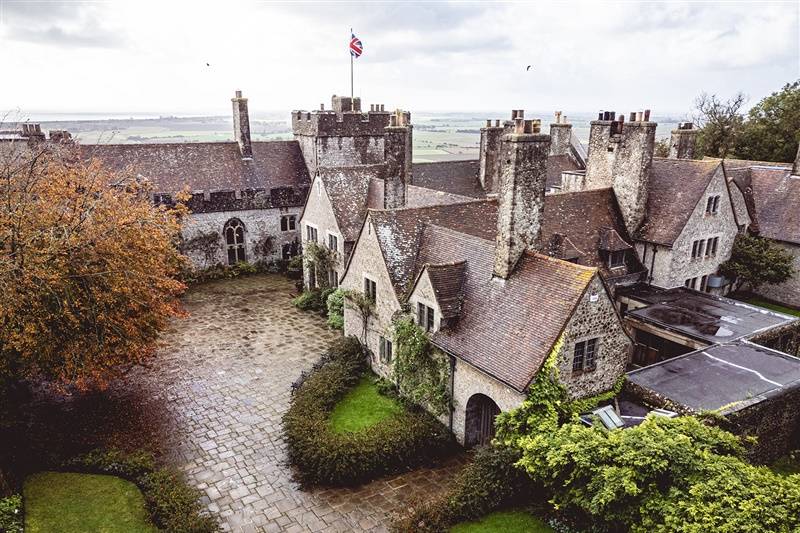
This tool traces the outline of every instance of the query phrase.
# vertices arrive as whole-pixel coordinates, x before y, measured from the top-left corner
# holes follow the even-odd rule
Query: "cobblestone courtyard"
[[[184,299],[188,317],[177,320],[162,338],[156,358],[149,369],[136,369],[99,396],[75,398],[54,404],[51,400],[34,398],[24,409],[23,425],[35,441],[51,442],[43,452],[52,453],[52,444],[56,439],[80,449],[105,443],[129,448],[143,446],[155,451],[186,472],[190,481],[205,492],[209,509],[220,513],[228,531],[384,531],[391,513],[403,510],[410,499],[425,499],[443,488],[463,463],[463,458],[455,458],[439,468],[413,471],[356,488],[303,491],[292,481],[290,469],[285,465],[285,448],[279,424],[290,397],[290,385],[304,368],[308,368],[339,333],[329,330],[322,319],[291,307],[293,283],[279,276],[258,276],[203,285],[188,292]]]

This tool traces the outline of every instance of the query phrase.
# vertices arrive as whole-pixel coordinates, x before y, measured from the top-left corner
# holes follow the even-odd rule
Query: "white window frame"
[[[330,238],[331,236],[335,238],[337,242],[337,246],[335,250],[334,251],[338,253],[339,252],[338,245],[341,240],[342,240],[340,235],[329,230],[326,230],[326,248],[327,246],[330,250]]]
[[[319,229],[317,225],[309,222],[305,222],[305,226],[306,226],[303,237],[305,243],[311,241],[308,237],[308,229],[309,227],[314,229],[315,230],[316,238],[318,240],[312,241],[318,243],[319,235]]]
[[[374,284],[375,288],[375,292],[373,300],[373,304],[377,305],[377,288],[378,284],[376,279],[366,273],[362,273],[362,288],[366,288],[366,281],[368,280]],[[370,297],[366,290],[364,290],[365,297]]]
[[[439,327],[438,320],[440,314],[437,310],[437,306],[426,300],[418,297],[415,301],[415,306],[414,310],[415,316],[415,323],[425,331],[431,333],[438,331]],[[426,306],[426,324],[419,325],[419,304]],[[427,329],[428,315],[428,309],[433,313],[433,323],[430,330]]]

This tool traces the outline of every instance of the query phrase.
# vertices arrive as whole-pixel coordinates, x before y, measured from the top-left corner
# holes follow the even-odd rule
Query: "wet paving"
[[[19,396],[8,409],[6,425],[0,428],[0,445],[18,471],[41,469],[67,455],[102,445],[114,445],[129,449],[146,447],[184,471],[191,483],[204,491],[207,506],[222,517],[226,531],[385,531],[392,514],[406,511],[409,502],[427,499],[444,488],[464,463],[464,457],[456,457],[436,468],[426,468],[381,479],[361,487],[303,490],[292,480],[291,470],[285,463],[285,447],[279,422],[290,401],[290,385],[304,368],[308,368],[338,334],[328,329],[322,318],[298,311],[290,305],[294,283],[279,276],[256,276],[204,285],[191,290],[184,299],[188,317],[177,320],[162,337],[158,353],[148,368],[137,368],[102,393],[73,396],[65,400],[41,391]]]

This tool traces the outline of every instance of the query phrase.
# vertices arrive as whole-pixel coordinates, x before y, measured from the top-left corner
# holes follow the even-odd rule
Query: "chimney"
[[[554,121],[550,125],[550,133],[551,139],[550,156],[568,155],[571,151],[571,137],[572,125],[567,122],[561,111],[556,111]]]
[[[506,279],[511,275],[519,260],[526,251],[542,251],[541,230],[543,217],[547,170],[547,160],[550,149],[550,135],[540,134],[540,120],[524,120],[521,114],[516,114],[513,131],[505,135],[502,140],[501,165],[498,200],[498,215],[494,273],[496,277]]]
[[[669,158],[674,159],[694,159],[698,130],[693,128],[693,123],[689,122],[683,122],[678,124],[678,128],[672,131],[671,134],[669,154]]]
[[[504,132],[504,128],[500,124],[498,119],[492,127],[491,120],[487,120],[486,127],[481,128],[479,164],[479,181],[484,191],[488,193],[496,192],[497,186],[499,180],[501,143]]]
[[[800,146],[798,146],[798,149],[795,161],[793,165],[792,171],[792,175],[796,176],[800,176]]]
[[[590,122],[590,129],[585,182],[587,190],[612,187],[612,171],[616,152],[619,141],[619,135],[612,135],[612,122],[609,112],[599,111],[598,120]]]
[[[384,209],[394,209],[404,207],[406,203],[406,185],[410,183],[411,177],[412,147],[412,127],[410,123],[410,113],[398,109],[390,117],[390,125],[384,129],[384,153],[387,169],[384,192]]]
[[[646,205],[649,188],[649,180],[655,143],[655,135],[657,124],[644,119],[649,117],[650,111],[636,113],[636,121],[626,123],[622,132],[614,160],[612,170],[614,192],[627,229],[631,236],[635,234],[644,220],[646,212]]]
[[[247,98],[242,97],[242,92],[238,89],[232,99],[233,114],[234,134],[235,139],[239,145],[242,159],[252,159],[253,155],[252,151],[248,111],[248,102]]]

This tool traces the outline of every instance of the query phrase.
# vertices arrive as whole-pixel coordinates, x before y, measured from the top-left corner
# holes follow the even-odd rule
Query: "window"
[[[329,270],[328,274],[329,286],[335,288],[339,286],[338,272],[334,270]]]
[[[609,267],[614,268],[623,267],[625,264],[625,253],[624,249],[619,251],[612,251],[609,255]]]
[[[308,270],[308,283],[310,288],[316,288],[317,285],[316,280],[316,270],[315,268],[311,268],[309,269]]]
[[[245,229],[243,223],[238,219],[233,218],[225,223],[223,231],[225,238],[229,266],[246,260],[245,252],[244,231]]]
[[[296,215],[282,215],[281,218],[281,232],[292,231],[296,231]]]
[[[697,282],[698,278],[694,276],[694,278],[687,279],[685,282],[685,286],[688,288],[695,289],[696,287]]]
[[[693,241],[692,256],[693,260],[694,259],[703,257],[706,241],[707,240],[703,239]]]
[[[318,238],[318,233],[317,228],[307,225],[306,228],[306,237],[307,241],[310,241],[317,242]]]
[[[594,370],[596,367],[596,354],[598,341],[597,337],[576,343],[574,349],[572,372],[578,372]]]
[[[365,277],[364,280],[364,293],[367,298],[374,303],[377,301],[376,285],[375,281],[369,279]]]
[[[715,238],[708,239],[706,247],[706,257],[711,257],[716,255],[717,251],[719,237],[713,237]]]
[[[720,195],[716,195],[714,196],[710,196],[707,201],[706,214],[717,214],[719,209]]]
[[[379,349],[380,361],[384,364],[390,364],[392,360],[392,342],[384,337],[380,335],[379,345]]]
[[[700,286],[699,290],[704,292],[708,292],[707,281],[708,277],[707,275],[703,275],[700,279]]]
[[[328,234],[328,247],[329,249],[334,251],[338,251],[338,237],[332,234]]]
[[[433,331],[434,327],[434,323],[435,317],[434,310],[430,307],[422,303],[418,303],[417,314],[417,324],[426,331]]]

